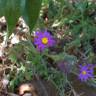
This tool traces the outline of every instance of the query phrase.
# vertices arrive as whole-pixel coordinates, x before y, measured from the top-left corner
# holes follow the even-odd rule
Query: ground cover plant
[[[96,96],[96,4],[95,0],[0,0],[0,57],[0,96]]]

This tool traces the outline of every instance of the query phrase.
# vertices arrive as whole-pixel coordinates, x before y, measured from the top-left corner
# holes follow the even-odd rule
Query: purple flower
[[[34,43],[39,51],[43,51],[45,48],[52,47],[54,45],[55,41],[51,35],[50,36],[50,32],[49,34],[46,30],[45,32],[36,32],[35,34],[36,36],[34,40]]]
[[[93,78],[93,66],[90,64],[86,65],[83,65],[85,66],[80,65],[80,72],[79,77],[81,80],[82,81],[86,81],[90,78]]]

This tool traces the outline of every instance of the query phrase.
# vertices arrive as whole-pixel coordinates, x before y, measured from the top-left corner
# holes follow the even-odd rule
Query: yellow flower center
[[[88,73],[86,71],[82,71],[82,74],[85,75]]]
[[[42,37],[42,42],[43,44],[47,44],[48,42],[48,38],[44,37],[43,39]]]

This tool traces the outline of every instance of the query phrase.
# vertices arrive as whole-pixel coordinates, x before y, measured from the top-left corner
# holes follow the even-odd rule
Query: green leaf
[[[61,53],[57,55],[58,54],[53,55],[47,54],[48,57],[52,59],[56,62],[61,60],[65,60],[64,59],[66,53],[62,52],[64,53]]]
[[[2,0],[0,0],[0,17],[4,15],[4,1]]]
[[[30,29],[31,32],[34,27],[38,18],[38,17],[40,10],[42,2],[42,0],[26,0],[25,3],[25,8],[22,4],[22,8],[23,12],[22,14],[25,21],[28,25]],[[24,2],[23,1],[23,3],[24,3]]]
[[[0,16],[3,16],[4,15],[7,21],[8,27],[8,36],[10,36],[16,24],[16,22],[17,22],[19,17],[21,16],[20,11],[20,2],[22,1],[18,0],[0,0]]]
[[[74,63],[76,62],[77,58],[73,55],[68,55],[68,54],[63,52],[63,53],[58,54],[54,55],[52,55],[48,54],[47,56],[55,61],[55,62],[63,60],[66,60],[73,64]]]

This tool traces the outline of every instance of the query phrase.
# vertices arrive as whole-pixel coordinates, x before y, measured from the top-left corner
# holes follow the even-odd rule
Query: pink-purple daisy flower
[[[45,31],[46,32],[36,32],[35,34],[34,43],[39,51],[43,51],[45,48],[52,47],[55,43],[55,41],[53,37],[49,32]]]
[[[91,78],[93,78],[93,66],[90,64],[86,65],[80,65],[80,72],[79,77],[81,80],[82,81],[86,81],[90,79]]]

